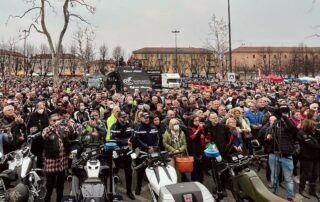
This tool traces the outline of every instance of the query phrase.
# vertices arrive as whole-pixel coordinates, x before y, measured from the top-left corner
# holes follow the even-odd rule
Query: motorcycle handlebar
[[[42,134],[43,133],[39,132],[28,136],[29,139],[34,139],[42,135]]]
[[[177,152],[174,152],[169,154],[169,157],[171,157],[184,153],[181,151]]]
[[[142,162],[141,164],[135,167],[134,166],[134,170],[138,170],[145,166],[144,162],[143,164]]]

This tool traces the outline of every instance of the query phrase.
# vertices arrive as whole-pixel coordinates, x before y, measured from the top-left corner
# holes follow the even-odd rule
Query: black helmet
[[[14,188],[8,190],[7,193],[6,198],[7,200],[5,201],[14,202],[23,202],[28,201],[29,197],[29,191],[28,186],[22,183],[18,183]]]

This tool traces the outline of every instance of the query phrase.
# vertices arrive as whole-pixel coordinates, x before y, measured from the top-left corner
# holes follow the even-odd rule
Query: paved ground
[[[125,184],[125,179],[123,170],[120,170],[119,175],[122,183],[117,185],[116,189],[119,194],[123,195],[125,201],[131,202],[134,200],[130,200],[126,195]],[[145,179],[141,194],[140,196],[136,196],[136,200],[135,201],[143,202],[147,202],[151,200],[151,199],[148,188],[146,178],[143,179]],[[314,202],[318,201],[315,198],[307,199],[296,193],[295,202]],[[212,178],[209,176],[205,176],[204,181],[204,185],[211,191],[213,188]],[[265,170],[263,169],[262,168],[258,174],[266,186],[268,186],[267,179],[266,181],[265,174]],[[232,196],[231,192],[228,191],[228,197],[223,200],[226,202],[233,202],[235,201]],[[284,189],[280,187],[279,193],[278,193],[280,197],[285,198],[286,198],[286,193]],[[65,194],[69,193],[70,189],[70,188],[67,182],[65,185]],[[133,190],[135,189],[136,181],[136,177],[134,173],[133,186]],[[295,190],[297,191],[298,186],[295,183]],[[55,201],[55,194],[52,199],[52,201]]]

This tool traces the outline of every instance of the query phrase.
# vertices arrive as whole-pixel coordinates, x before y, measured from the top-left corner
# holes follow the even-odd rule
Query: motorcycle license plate
[[[193,202],[193,199],[192,194],[184,194],[183,197],[184,202]]]

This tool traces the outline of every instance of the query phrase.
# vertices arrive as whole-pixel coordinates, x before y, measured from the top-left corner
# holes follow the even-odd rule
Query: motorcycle
[[[31,153],[32,140],[36,138],[42,134],[38,133],[33,135],[29,135],[26,143],[20,149],[11,152],[3,156],[1,160],[0,164],[8,168],[0,173],[0,199],[13,200],[20,201],[18,200],[27,201],[39,201],[43,200],[46,194],[45,179],[45,174],[43,170],[36,168],[36,156]]]
[[[284,202],[287,201],[277,196],[268,190],[263,183],[255,171],[250,168],[250,164],[261,165],[261,160],[267,156],[265,155],[257,155],[245,156],[240,153],[236,153],[231,155],[227,161],[221,158],[220,154],[216,147],[211,150],[205,150],[205,155],[210,159],[212,168],[213,177],[213,181],[216,187],[214,191],[214,195],[217,201],[220,201],[224,198],[220,182],[221,182],[220,176],[225,172],[229,172],[228,183],[231,191],[234,198],[237,202],[253,202],[257,201],[262,202]]]
[[[145,171],[147,178],[149,182],[149,188],[153,202],[167,202],[171,201],[174,202],[195,201],[199,202],[203,201],[207,202],[211,202],[215,201],[211,194],[205,186],[198,182],[193,182],[177,183],[177,174],[175,168],[167,164],[173,156],[180,154],[181,153],[169,153],[166,151],[156,152],[149,154],[145,152],[140,151],[141,156],[139,157],[143,162],[139,165],[134,168],[136,170],[146,168]]]
[[[72,163],[71,168],[72,172],[71,181],[71,192],[69,196],[64,196],[63,201],[102,201],[117,202],[123,201],[123,198],[115,193],[114,187],[113,174],[113,159],[112,155],[113,151],[117,149],[117,144],[113,141],[107,141],[107,143],[103,145],[91,143],[85,144],[79,144],[79,141],[74,141],[80,146],[71,152]]]

